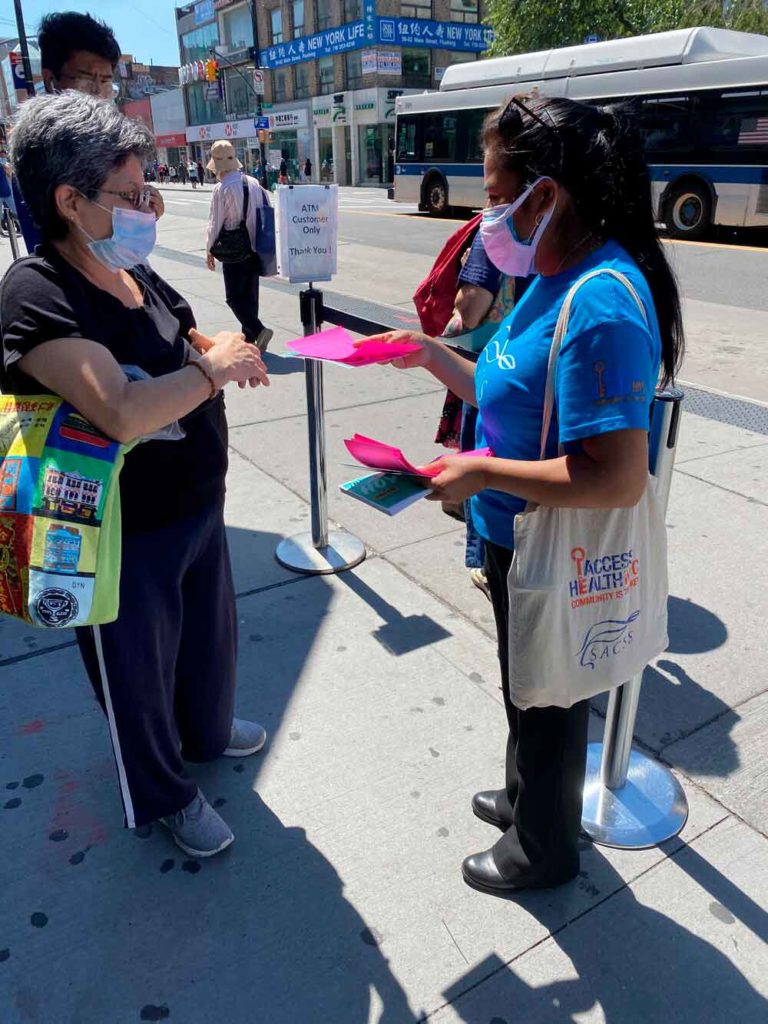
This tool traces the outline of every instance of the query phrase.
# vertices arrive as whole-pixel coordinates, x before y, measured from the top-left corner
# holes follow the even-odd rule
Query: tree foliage
[[[495,30],[496,40],[490,52],[491,56],[521,53],[583,43],[588,35],[597,35],[601,39],[611,39],[703,25],[768,34],[768,7],[763,0],[637,0],[515,0],[489,0],[489,21]]]

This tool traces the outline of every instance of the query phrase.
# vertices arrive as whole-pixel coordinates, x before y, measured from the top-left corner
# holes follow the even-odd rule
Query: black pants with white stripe
[[[78,644],[94,691],[108,719],[127,825],[134,828],[178,811],[194,798],[198,786],[185,772],[183,761],[206,761],[218,757],[228,744],[233,716],[237,650],[237,622],[232,577],[221,503],[168,526],[123,536],[119,618],[112,624],[77,629]]]

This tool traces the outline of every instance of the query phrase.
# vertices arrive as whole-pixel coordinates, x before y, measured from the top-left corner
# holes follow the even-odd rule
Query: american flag
[[[768,116],[742,119],[740,130],[737,141],[737,145],[768,145]]]

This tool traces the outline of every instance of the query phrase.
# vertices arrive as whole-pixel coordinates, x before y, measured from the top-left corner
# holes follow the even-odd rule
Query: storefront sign
[[[401,75],[402,71],[401,55],[399,51],[364,50],[362,54],[362,74],[378,73],[385,75]]]
[[[332,122],[335,124],[346,124],[347,119],[346,104],[346,93],[340,93],[333,96],[333,105]]]
[[[212,20],[215,16],[213,0],[199,0],[194,9],[194,22],[196,26]]]
[[[275,45],[262,49],[260,54],[262,66],[274,68],[357,49],[366,44],[364,21],[357,21],[290,42]]]
[[[164,134],[159,134],[155,136],[155,140],[157,147],[172,147],[185,146],[187,142],[187,137],[184,131]]]
[[[253,126],[253,117],[234,121],[227,121],[214,124],[198,126],[191,126],[186,129],[186,138],[188,142],[197,142],[201,141],[239,138],[243,139],[255,135],[255,130]]]
[[[10,64],[14,89],[17,91],[26,91],[26,80],[22,54],[12,51],[9,55]]]
[[[269,126],[270,130],[275,131],[288,128],[302,127],[306,127],[307,123],[307,111],[303,109],[278,113],[269,115]]]
[[[448,23],[417,19],[393,18],[378,18],[378,38],[380,42],[395,45],[447,49],[468,52],[482,52],[486,50],[494,38],[493,30],[487,26],[459,23]]]
[[[278,272],[292,283],[329,281],[336,272],[337,263],[338,207],[338,186],[302,185],[301,187],[279,186],[278,191]]]
[[[409,47],[439,48],[467,52],[484,52],[493,40],[493,29],[482,25],[430,21],[421,19],[379,18],[375,20],[375,32],[371,34],[368,5],[366,0],[363,19],[292,41],[263,48],[260,52],[260,62],[263,67],[275,68],[362,48],[377,43]],[[384,70],[379,66],[380,73],[401,74],[399,70]]]
[[[375,42],[376,38],[376,4],[375,0],[364,0],[363,17],[365,28],[365,37],[368,42]]]
[[[376,73],[378,68],[377,53],[375,50],[364,50],[361,56],[362,73],[363,75]]]

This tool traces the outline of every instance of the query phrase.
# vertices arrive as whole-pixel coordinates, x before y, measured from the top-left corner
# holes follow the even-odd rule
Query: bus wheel
[[[427,179],[424,189],[424,205],[428,213],[433,216],[442,216],[446,215],[449,209],[448,202],[448,189],[445,180],[441,175],[434,174]]]
[[[669,234],[674,238],[695,240],[703,237],[711,228],[711,198],[706,186],[692,182],[675,186],[666,203],[665,220]]]

